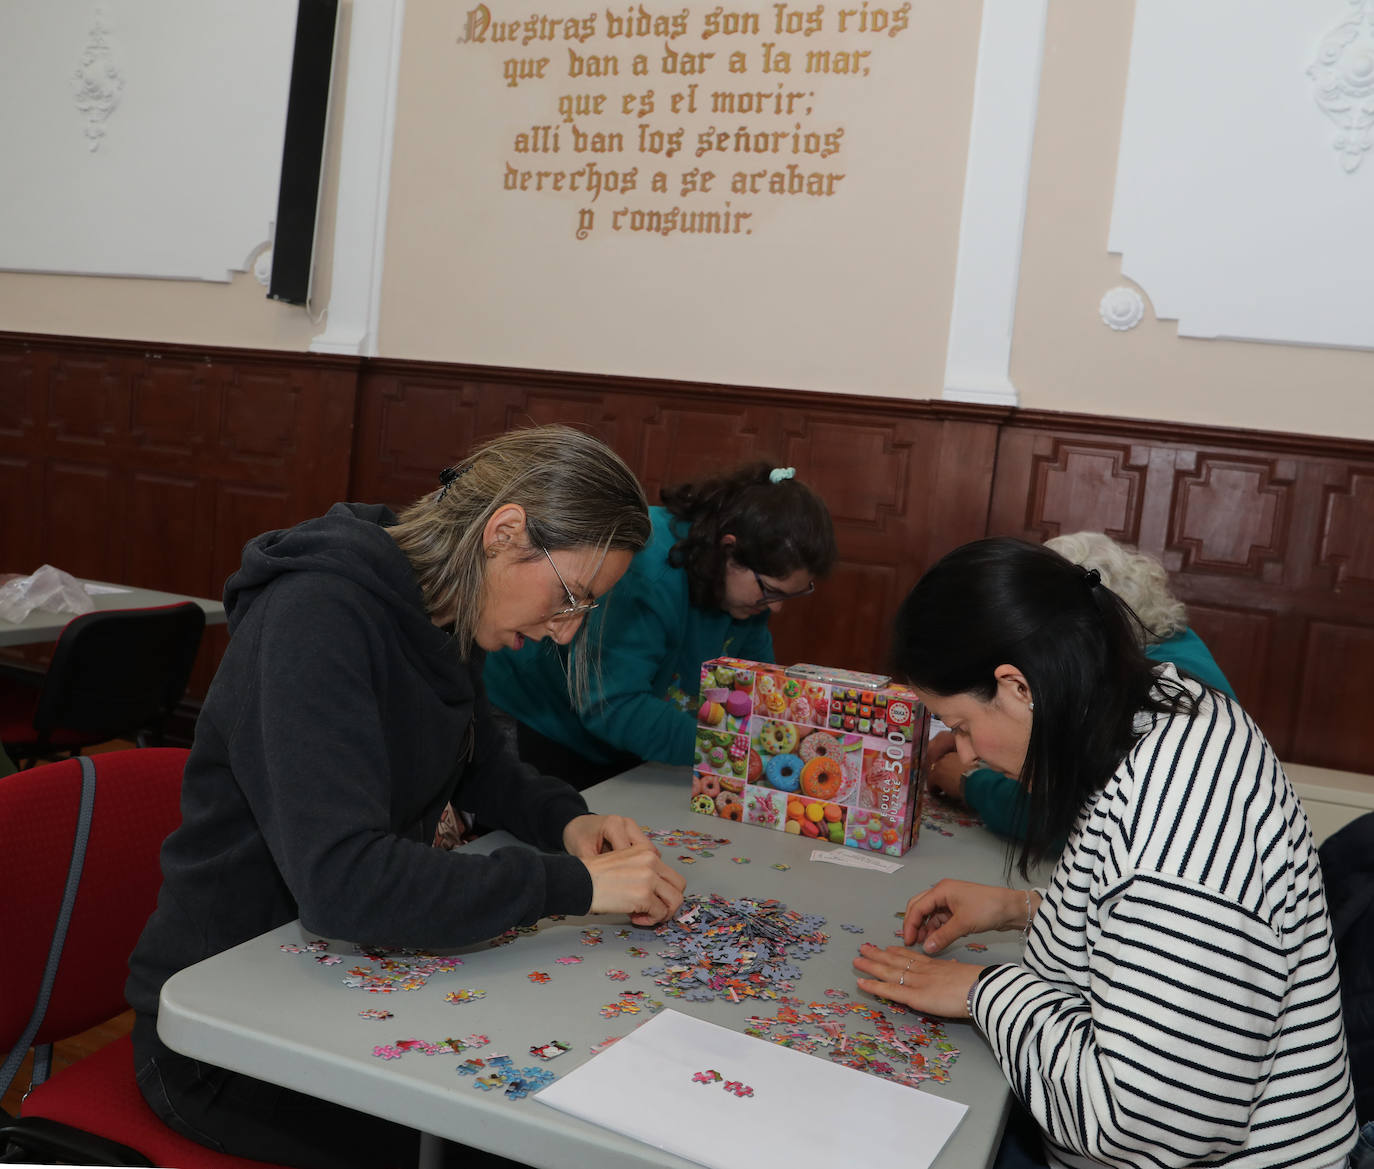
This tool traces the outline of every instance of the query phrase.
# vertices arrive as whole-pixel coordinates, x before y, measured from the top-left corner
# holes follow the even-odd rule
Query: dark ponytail
[[[687,570],[690,603],[700,608],[719,608],[722,599],[727,558],[763,576],[781,580],[802,568],[813,577],[827,576],[838,554],[829,512],[818,496],[794,477],[771,481],[772,464],[760,462],[748,464],[724,476],[663,489],[660,497],[683,533],[669,554],[669,563]],[[721,542],[727,534],[735,538],[728,550]]]
[[[1140,710],[1175,711],[1192,707],[1186,690],[1158,697],[1153,665],[1140,648],[1140,624],[1132,611],[1098,577],[1042,546],[1007,538],[976,541],[953,551],[928,570],[901,605],[894,625],[893,670],[921,689],[940,696],[970,694],[986,704],[997,694],[994,672],[1001,664],[1012,664],[1027,678],[1034,704],[1031,733],[1021,781],[1028,833],[1018,860],[1023,876],[1033,861],[1052,859],[1088,798],[1101,789],[1135,741],[1134,718]]]

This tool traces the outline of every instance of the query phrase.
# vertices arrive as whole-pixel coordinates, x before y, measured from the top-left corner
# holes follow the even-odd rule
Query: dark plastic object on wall
[[[299,0],[286,123],[268,298],[304,305],[309,296],[337,22],[338,0]]]

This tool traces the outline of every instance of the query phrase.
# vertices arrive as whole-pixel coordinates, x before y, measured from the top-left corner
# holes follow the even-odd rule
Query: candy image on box
[[[692,799],[692,809],[847,846],[898,855],[912,846],[919,830],[918,808],[929,716],[910,690],[880,676],[806,664],[789,667],[722,657],[703,664]]]

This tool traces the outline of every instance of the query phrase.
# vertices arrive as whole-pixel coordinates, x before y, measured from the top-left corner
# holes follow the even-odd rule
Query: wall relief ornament
[[[71,77],[75,105],[85,118],[86,126],[84,131],[90,151],[96,151],[105,133],[105,122],[118,105],[125,83],[109,41],[110,30],[104,11],[97,9],[79,65]]]
[[[1114,330],[1121,331],[1128,330],[1136,326],[1143,319],[1145,308],[1143,298],[1139,292],[1127,286],[1119,286],[1109,290],[1101,299],[1099,307],[1100,316],[1104,323]]]
[[[1306,72],[1314,83],[1316,103],[1340,129],[1332,144],[1339,155],[1342,166],[1347,173],[1355,173],[1374,142],[1374,0],[1347,0],[1353,10],[1352,17],[1325,34],[1315,63]]]

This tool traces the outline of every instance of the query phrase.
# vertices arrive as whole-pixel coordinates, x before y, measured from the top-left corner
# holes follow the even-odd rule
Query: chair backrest
[[[77,1034],[127,1009],[123,994],[128,959],[155,904],[161,881],[159,858],[161,842],[180,822],[180,780],[188,751],[179,748],[152,748],[104,753],[90,757],[96,768],[95,802],[85,860],[54,986],[34,1045],[49,1043]],[[36,1000],[66,882],[81,799],[82,781],[80,761],[73,758],[0,777],[0,932],[6,957],[0,964],[0,1063],[22,1034]]]
[[[169,606],[140,609],[98,611],[75,618],[64,629],[54,649],[34,715],[34,728],[42,738],[57,729],[100,734],[107,738],[129,738],[149,728],[157,735],[184,693],[204,629],[204,611],[192,601]]]

